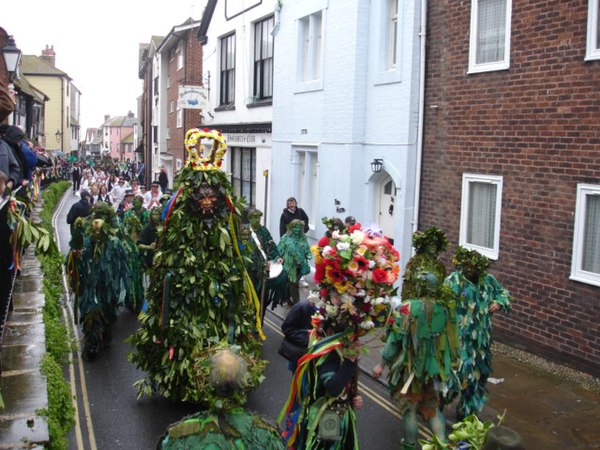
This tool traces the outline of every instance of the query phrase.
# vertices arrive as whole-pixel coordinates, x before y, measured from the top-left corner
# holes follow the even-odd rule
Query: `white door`
[[[385,236],[393,239],[394,227],[395,202],[396,196],[395,197],[396,188],[395,184],[390,177],[386,177],[379,186],[378,222],[382,229]]]

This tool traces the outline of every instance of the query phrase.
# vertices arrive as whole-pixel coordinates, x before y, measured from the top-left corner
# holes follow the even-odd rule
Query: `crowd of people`
[[[417,418],[424,419],[441,442],[447,441],[443,408],[457,397],[457,412],[459,419],[481,411],[487,397],[485,385],[491,370],[491,313],[510,310],[510,295],[487,270],[490,261],[478,253],[458,246],[454,259],[455,269],[448,275],[439,257],[449,244],[443,231],[433,227],[412,237],[415,254],[406,265],[400,296],[395,285],[400,275],[399,254],[377,226],[363,227],[354,217],[322,219],[327,232],[311,249],[306,234],[309,218],[293,198],[288,199],[280,218],[280,238],[278,244],[261,221],[263,213],[255,208],[238,209],[242,203],[230,196],[230,183],[217,168],[207,172],[195,170],[193,154],[176,193],[162,188],[158,179],[146,189],[132,173],[75,165],[72,172],[74,192],[81,198],[70,210],[67,221],[73,226],[69,267],[84,335],[84,356],[93,360],[101,349],[110,344],[112,327],[122,305],[140,314],[141,328],[129,339],[135,349],[129,359],[148,375],[136,384],[141,394],[156,392],[176,400],[207,401],[211,410],[223,394],[218,387],[211,387],[201,375],[222,354],[251,370],[246,388],[255,386],[260,375],[259,343],[264,337],[261,328],[267,306],[291,305],[281,329],[297,351],[281,354],[289,358],[293,376],[290,394],[279,418],[283,426],[283,440],[288,449],[359,449],[355,410],[364,405],[358,389],[358,364],[365,334],[378,327],[385,327],[386,345],[372,376],[379,378],[387,366],[390,393],[402,416],[403,450],[417,449]],[[299,284],[311,271],[310,263],[313,258],[317,291],[301,300]]]

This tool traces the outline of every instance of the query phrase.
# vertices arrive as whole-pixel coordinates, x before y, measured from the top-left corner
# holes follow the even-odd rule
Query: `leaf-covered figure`
[[[127,277],[128,271],[126,250],[118,238],[113,235],[115,231],[108,221],[95,217],[93,213],[89,220],[77,219],[75,228],[83,228],[83,245],[76,261],[77,267],[77,278],[76,307],[78,311],[84,337],[83,356],[87,359],[94,360],[100,350],[110,344],[112,328],[118,316],[119,306],[123,304],[128,288]],[[86,221],[89,226],[86,231]]]
[[[461,394],[457,407],[457,417],[463,418],[471,414],[476,414],[482,410],[487,399],[486,383],[492,370],[492,314],[498,311],[509,312],[511,308],[511,297],[509,293],[494,276],[487,272],[490,262],[488,258],[474,250],[458,246],[453,260],[456,270],[447,277],[445,284],[455,297],[460,343],[459,353],[461,364],[458,373],[462,386]]]
[[[268,422],[258,415],[239,406],[246,401],[238,396],[245,397],[246,381],[253,378],[253,372],[262,372],[263,364],[239,354],[239,347],[223,345],[209,348],[206,357],[202,359],[205,388],[216,400],[208,410],[191,415],[168,427],[167,432],[161,437],[157,449],[162,450],[197,449],[207,449],[240,450],[245,449],[284,450],[285,446],[280,432],[276,426]]]
[[[208,349],[224,342],[240,346],[240,356],[258,360],[263,335],[260,326],[259,301],[246,272],[238,243],[243,202],[232,197],[232,187],[226,174],[219,169],[227,146],[219,131],[191,129],[187,132],[185,141],[188,154],[186,165],[177,175],[176,182],[179,188],[166,206],[166,215],[150,273],[150,285],[147,293],[148,309],[140,314],[141,328],[129,338],[134,347],[128,358],[147,374],[135,384],[139,395],[157,393],[177,401],[190,401],[210,404],[216,401],[213,395],[204,389],[205,381],[199,370],[209,354]],[[261,381],[262,375],[253,374],[245,387],[252,388]],[[212,147],[205,157],[204,148],[207,139],[213,139]]]

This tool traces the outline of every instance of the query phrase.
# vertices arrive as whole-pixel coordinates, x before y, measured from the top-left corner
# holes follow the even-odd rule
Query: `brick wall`
[[[188,109],[184,110],[183,121],[183,126],[177,129],[177,108],[178,90],[180,85],[202,85],[202,47],[199,43],[197,37],[197,28],[186,32],[184,39],[186,43],[184,53],[185,51],[184,65],[183,69],[177,71],[177,58],[174,58],[169,64],[169,75],[172,81],[171,87],[167,89],[167,105],[168,111],[167,125],[170,130],[170,135],[169,148],[173,154],[173,171],[176,172],[176,160],[179,159],[183,162],[185,158],[184,139],[186,131],[191,128],[200,126],[200,117],[199,110]],[[174,103],[174,109],[171,113],[170,106],[172,100]]]
[[[587,27],[587,0],[555,1],[513,0],[510,66],[508,70],[468,75],[470,3],[451,0],[429,1],[424,144],[419,229],[434,225],[445,229],[451,242],[450,254],[458,243],[462,173],[477,173],[503,176],[503,187],[499,259],[491,265],[491,271],[511,292],[514,298],[514,312],[495,317],[496,336],[507,343],[599,375],[600,371],[600,288],[569,280],[572,252],[576,189],[578,183],[600,184],[600,61],[584,62]]]

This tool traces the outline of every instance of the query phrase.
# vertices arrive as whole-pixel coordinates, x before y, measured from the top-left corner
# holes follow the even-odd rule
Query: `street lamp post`
[[[15,41],[13,37],[9,35],[7,44],[2,49],[2,51],[8,76],[8,80],[11,84],[17,73],[19,65],[21,58],[21,50],[16,47]]]

